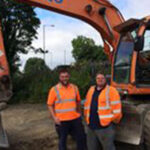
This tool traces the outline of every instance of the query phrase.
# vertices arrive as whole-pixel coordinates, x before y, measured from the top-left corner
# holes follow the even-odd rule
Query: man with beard
[[[67,148],[66,144],[67,138],[67,137],[70,133],[74,138],[77,144],[77,150],[86,150],[86,146],[84,129],[82,124],[80,106],[80,100],[81,102],[79,91],[76,85],[69,83],[70,75],[68,71],[66,70],[61,70],[59,74],[59,83],[53,87],[51,89],[49,93],[48,100],[47,104],[55,124],[59,139],[59,150],[66,150]]]
[[[115,132],[114,128],[115,124],[119,122],[122,116],[121,106],[120,97],[118,92],[114,87],[107,85],[105,76],[101,73],[96,74],[96,85],[91,87],[88,92],[86,98],[84,109],[84,113],[86,122],[88,126],[87,129],[87,140],[88,150],[101,150],[101,145],[103,150],[115,150],[114,139],[115,141]]]

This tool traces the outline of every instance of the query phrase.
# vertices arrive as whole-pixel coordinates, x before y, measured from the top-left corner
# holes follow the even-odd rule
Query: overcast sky
[[[94,28],[87,24],[79,20],[48,11],[42,9],[36,8],[36,12],[41,21],[41,25],[39,29],[38,30],[38,40],[34,40],[33,42],[33,46],[39,48],[39,47],[43,48],[43,31],[42,29],[44,24],[54,25],[54,27],[47,26],[46,29],[46,49],[50,51],[49,52],[46,56],[46,63],[50,68],[54,68],[58,65],[64,64],[64,51],[66,51],[66,64],[70,64],[70,63],[74,62],[74,60],[71,53],[72,50],[71,41],[79,35],[83,35],[87,37],[93,38],[95,42],[99,45],[102,44],[100,35],[99,34]],[[134,18],[142,18],[142,17],[150,15],[150,0],[111,0],[112,3],[117,7],[118,7],[121,12],[125,18],[125,19]],[[43,58],[43,54],[35,54],[31,52],[26,55],[21,55],[21,65],[22,63],[21,70],[22,70],[25,64],[27,59],[31,57],[38,57]]]

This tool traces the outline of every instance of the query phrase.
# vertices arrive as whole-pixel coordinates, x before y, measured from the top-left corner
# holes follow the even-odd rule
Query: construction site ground
[[[51,119],[48,111],[46,105],[42,104],[21,104],[17,105],[10,105],[7,109],[3,111],[2,116],[3,120],[3,124],[7,132],[10,145],[10,148],[7,150],[58,150],[57,144],[58,146],[58,140],[57,135],[55,131],[54,125]],[[139,148],[134,146],[121,143],[116,143],[117,147],[117,150],[139,150]],[[68,150],[76,150],[75,146],[75,142],[70,138],[68,138]]]

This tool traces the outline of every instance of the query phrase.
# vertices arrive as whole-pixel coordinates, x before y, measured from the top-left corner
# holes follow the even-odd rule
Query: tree
[[[79,36],[75,39],[73,39],[72,44],[73,48],[72,53],[76,61],[75,66],[75,70],[72,71],[73,82],[78,83],[76,84],[80,87],[82,99],[85,95],[87,91],[90,86],[91,85],[95,84],[95,79],[96,73],[101,71],[102,72],[105,74],[110,74],[111,67],[107,57],[104,52],[103,47],[101,46],[96,45],[93,39],[82,36]]]
[[[27,74],[31,74],[36,73],[34,74],[40,73],[51,70],[48,68],[48,65],[47,67],[43,59],[34,57],[33,58],[29,58],[26,63],[24,70],[24,73]]]
[[[83,36],[79,36],[75,39],[73,39],[72,44],[73,48],[72,52],[73,56],[77,62],[84,61],[97,62],[101,61],[105,61],[107,60],[107,56],[105,55],[103,51],[103,47],[101,46],[96,45],[93,39],[88,38]]]
[[[39,58],[29,58],[26,63],[24,70],[25,71],[21,74],[15,74],[14,78],[13,88],[14,86],[14,94],[12,103],[13,102],[31,102],[33,103],[42,102],[43,100],[44,104],[47,98],[48,92],[51,86],[54,85],[54,80],[55,76],[45,63],[43,59]]]
[[[40,24],[40,20],[37,17],[35,12],[34,11],[34,7],[32,7],[26,4],[20,3],[10,0],[0,0],[0,19],[2,26],[2,30],[4,39],[4,43],[7,57],[9,64],[11,73],[13,74],[14,73],[18,70],[18,63],[20,59],[19,54],[21,53],[25,54],[29,52],[31,50],[35,50],[32,46],[32,41],[37,38],[37,28],[38,28]]]

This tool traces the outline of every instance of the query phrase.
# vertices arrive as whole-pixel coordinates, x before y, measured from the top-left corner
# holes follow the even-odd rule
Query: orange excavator
[[[116,129],[117,133],[116,140],[127,143],[137,145],[144,145],[147,150],[150,150],[150,17],[146,17],[141,19],[132,19],[125,21],[119,10],[114,6],[107,0],[40,0],[17,0],[18,2],[27,4],[45,9],[66,15],[77,18],[86,22],[95,28],[100,34],[103,40],[104,44],[104,50],[108,57],[111,63],[111,85],[117,88],[121,95],[123,106],[123,110],[124,116],[121,122]],[[12,92],[12,88],[11,81],[9,73],[9,69],[3,43],[3,38],[1,28],[0,29],[0,90],[0,105],[1,111],[6,105],[7,101],[11,98]],[[6,135],[1,124],[0,129],[0,143],[3,147],[8,145],[6,141]],[[2,140],[1,137],[5,137]]]

